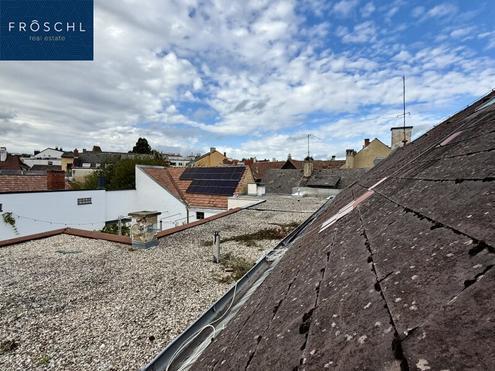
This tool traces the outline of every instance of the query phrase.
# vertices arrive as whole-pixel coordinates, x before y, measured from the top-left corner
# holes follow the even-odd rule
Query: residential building
[[[224,160],[228,160],[226,153],[222,153],[218,151],[215,147],[211,147],[209,152],[204,154],[193,161],[192,166],[195,167],[213,167],[220,166],[224,165]]]
[[[23,163],[19,155],[15,155],[8,153],[7,148],[5,147],[0,147],[0,174],[21,174],[25,172],[29,167]]]
[[[228,206],[228,198],[237,195],[247,193],[247,185],[254,182],[250,168],[245,166],[231,167],[205,167],[200,169],[194,168],[172,168],[141,166],[140,169],[160,186],[169,193],[169,197],[175,199],[175,206],[173,214],[177,214],[176,220],[188,223],[192,221],[205,218],[217,214],[222,211],[227,210]]]
[[[61,170],[65,171],[67,176],[70,177],[72,176],[72,170],[74,166],[74,159],[78,157],[78,152],[76,148],[73,152],[68,151],[63,153],[61,157]]]
[[[183,156],[179,154],[167,154],[165,155],[168,159],[171,167],[186,167],[190,165],[195,159],[195,156]]]
[[[346,149],[346,158],[345,163],[342,167],[342,169],[370,169],[385,158],[391,153],[391,148],[386,145],[378,139],[376,138],[370,142],[369,138],[364,140],[363,148],[357,152],[353,149]]]
[[[56,148],[55,149],[51,148],[47,148],[42,151],[35,151],[34,154],[28,157],[22,157],[22,161],[31,168],[32,166],[37,165],[54,165],[61,166],[61,158],[64,153],[64,151],[60,149]]]

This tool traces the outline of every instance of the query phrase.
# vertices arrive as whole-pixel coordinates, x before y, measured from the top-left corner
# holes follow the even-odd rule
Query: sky
[[[286,159],[289,153],[295,158],[305,158],[309,133],[311,154],[315,159],[342,158],[348,148],[361,149],[364,138],[377,138],[390,145],[390,127],[402,125],[402,74],[406,76],[406,124],[414,126],[413,135],[417,137],[495,87],[495,7],[489,1],[378,1],[356,0],[325,1],[217,0],[95,0],[95,61],[47,62],[0,62],[0,144],[12,152],[26,152],[57,146],[67,150],[89,148],[96,144],[107,151],[129,151],[139,137],[147,138],[152,147],[165,152],[200,153],[215,147],[233,158]]]

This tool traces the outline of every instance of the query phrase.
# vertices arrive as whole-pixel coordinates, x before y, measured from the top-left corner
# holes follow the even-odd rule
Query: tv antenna
[[[406,135],[406,100],[405,96],[406,92],[405,77],[405,75],[402,76],[403,86],[403,138],[402,143],[403,141],[403,146],[405,146],[407,142]]]

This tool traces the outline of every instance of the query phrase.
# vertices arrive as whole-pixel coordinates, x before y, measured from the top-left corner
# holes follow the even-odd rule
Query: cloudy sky
[[[95,0],[95,60],[91,62],[0,62],[0,144],[15,152],[61,146],[66,150],[100,145],[105,150],[129,150],[140,135],[146,137],[155,149],[184,153],[203,152],[213,145],[233,157],[286,158],[288,153],[297,158],[305,156],[307,134],[312,134],[311,151],[314,157],[343,156],[346,148],[360,149],[363,138],[379,138],[389,145],[390,127],[402,124],[402,73],[407,77],[407,124],[414,125],[417,136],[495,87],[495,10],[491,1],[405,1],[330,0],[282,1],[260,0],[241,1],[225,0]]]

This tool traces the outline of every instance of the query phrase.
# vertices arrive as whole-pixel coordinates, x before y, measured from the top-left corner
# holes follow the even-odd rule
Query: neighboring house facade
[[[237,167],[205,167],[203,173],[195,176],[197,168],[168,168],[160,167],[142,166],[138,168],[143,172],[158,185],[167,191],[176,201],[176,212],[172,213],[181,217],[173,218],[177,221],[182,220],[187,223],[217,214],[228,209],[228,198],[237,194],[243,194],[247,192],[247,185],[254,182],[250,168],[245,166]],[[223,171],[217,169],[222,169],[226,172],[232,171],[238,173],[238,178],[233,181],[231,176],[219,175],[215,175],[214,171]],[[229,189],[225,188],[225,191],[219,190],[225,184]],[[202,174],[212,174],[214,175],[203,175]]]
[[[195,160],[192,164],[193,167],[209,167],[222,166],[227,159],[226,153],[222,153],[218,151],[215,147],[211,147],[209,152],[201,156]]]
[[[19,155],[13,155],[8,153],[6,147],[0,147],[0,174],[21,174],[26,171],[30,167],[23,163]]]
[[[346,157],[345,164],[341,167],[344,169],[370,169],[374,166],[380,161],[386,158],[391,152],[391,148],[383,143],[379,139],[375,138],[370,143],[369,139],[365,139],[363,147],[360,151],[357,152],[353,149],[346,149]]]
[[[364,140],[363,148],[357,152],[353,149],[346,149],[346,157],[345,164],[341,167],[344,169],[370,169],[376,165],[391,154],[391,152],[404,145],[411,142],[412,138],[412,126],[404,126],[402,127],[395,127],[391,128],[391,145],[390,147],[386,145],[378,139],[376,138],[370,142],[368,138]]]
[[[195,156],[185,156],[174,154],[166,154],[164,155],[168,158],[171,167],[186,167],[190,164],[195,160]]]
[[[22,158],[23,162],[30,167],[37,165],[56,165],[61,166],[61,158],[64,153],[64,151],[57,149],[50,148],[46,148],[46,149],[31,156]]]

